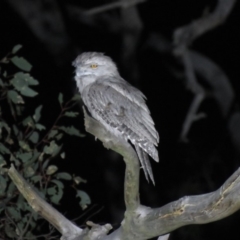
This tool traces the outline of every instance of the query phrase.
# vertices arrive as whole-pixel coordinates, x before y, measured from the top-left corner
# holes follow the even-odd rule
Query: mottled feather
[[[83,53],[75,60],[74,65],[77,69],[75,78],[84,103],[93,117],[101,122],[110,131],[116,135],[130,141],[135,147],[147,180],[149,176],[154,184],[154,180],[152,170],[148,157],[149,154],[155,161],[159,162],[158,153],[155,146],[157,146],[159,142],[159,136],[154,126],[154,123],[150,115],[150,112],[145,102],[146,98],[143,93],[121,78],[113,61],[109,57],[96,53]],[[89,64],[99,64],[97,71],[87,69]]]

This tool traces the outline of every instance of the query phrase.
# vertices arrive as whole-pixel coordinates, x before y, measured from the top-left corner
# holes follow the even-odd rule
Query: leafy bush
[[[42,196],[49,202],[58,205],[64,193],[64,187],[63,180],[69,181],[73,181],[77,192],[76,197],[80,197],[80,204],[83,209],[90,203],[90,199],[86,192],[79,190],[76,185],[86,181],[77,176],[74,177],[66,172],[58,172],[58,167],[54,165],[50,165],[50,161],[57,156],[60,156],[63,160],[66,156],[62,149],[61,139],[67,134],[78,137],[84,136],[73,126],[59,126],[59,120],[65,117],[72,118],[78,116],[77,112],[70,111],[79,99],[79,95],[75,95],[72,99],[64,103],[62,94],[60,93],[58,99],[61,111],[52,127],[48,130],[40,121],[41,119],[42,105],[36,107],[35,111],[27,117],[23,117],[26,113],[25,109],[26,103],[30,98],[33,98],[39,94],[34,87],[40,83],[29,74],[32,67],[30,63],[25,59],[16,55],[22,45],[16,45],[11,52],[0,61],[0,166],[0,238],[7,239],[25,239],[34,238],[42,232],[41,225],[38,224],[41,219],[31,208],[20,194],[7,175],[7,169],[12,162],[23,177],[36,187]],[[45,235],[45,238],[50,238],[53,230]],[[8,71],[16,71],[10,75]]]

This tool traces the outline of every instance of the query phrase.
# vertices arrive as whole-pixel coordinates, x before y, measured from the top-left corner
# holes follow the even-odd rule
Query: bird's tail
[[[149,183],[149,176],[150,178],[154,185],[155,185],[155,181],[154,180],[152,169],[149,159],[148,154],[141,148],[137,145],[135,145],[135,148],[141,164],[146,178]]]

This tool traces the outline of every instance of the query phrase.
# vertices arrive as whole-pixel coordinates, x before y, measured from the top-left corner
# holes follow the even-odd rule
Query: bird
[[[147,180],[149,183],[149,176],[153,184],[155,184],[151,165],[149,160],[149,156],[158,163],[159,161],[159,156],[156,148],[159,142],[159,135],[152,120],[149,109],[146,104],[146,96],[139,90],[123,79],[120,75],[117,67],[114,61],[103,53],[99,52],[83,52],[73,61],[73,65],[75,68],[75,81],[83,102],[93,118],[100,122],[106,129],[116,136],[130,142],[134,146]]]

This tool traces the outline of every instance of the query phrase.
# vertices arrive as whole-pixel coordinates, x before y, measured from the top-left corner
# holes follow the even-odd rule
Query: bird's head
[[[102,53],[96,52],[84,52],[77,57],[73,63],[73,66],[76,67],[76,77],[83,78],[81,77],[90,76],[94,77],[107,76],[114,76],[119,75],[116,65],[112,60],[110,57],[106,56]]]

